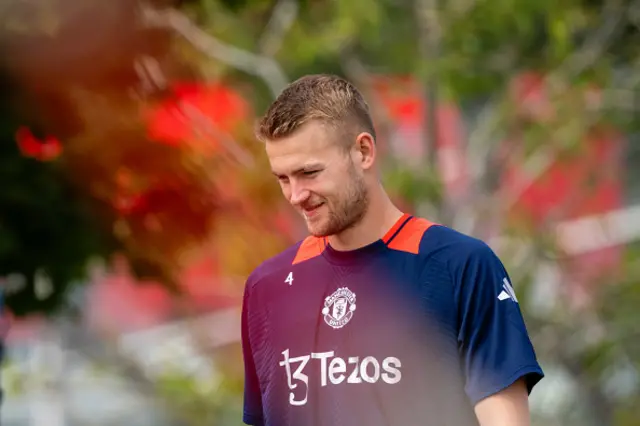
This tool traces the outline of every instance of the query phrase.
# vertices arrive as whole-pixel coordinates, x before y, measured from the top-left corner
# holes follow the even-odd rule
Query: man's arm
[[[479,422],[480,426],[530,426],[530,414],[528,400],[528,391],[524,379],[520,379],[510,386],[503,390],[480,401],[475,406],[475,412]]]
[[[488,246],[482,244],[474,247],[465,257],[464,266],[457,271],[456,301],[460,319],[458,334],[458,340],[466,377],[466,390],[481,426],[529,426],[529,417],[528,396],[532,389],[544,375],[539,365],[521,313],[517,297],[502,263]]]

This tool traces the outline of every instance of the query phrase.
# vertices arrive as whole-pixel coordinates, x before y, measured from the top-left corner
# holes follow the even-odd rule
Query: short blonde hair
[[[362,95],[352,83],[338,76],[323,74],[305,76],[288,85],[271,105],[259,122],[256,131],[256,137],[262,141],[272,141],[289,136],[306,123],[316,120],[328,125],[341,132],[369,132],[375,140],[375,130],[368,106]]]

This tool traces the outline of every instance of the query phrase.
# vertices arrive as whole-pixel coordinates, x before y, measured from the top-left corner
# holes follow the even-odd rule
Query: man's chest
[[[388,291],[381,278],[376,278],[371,269],[332,268],[309,270],[302,269],[288,272],[284,283],[269,295],[267,312],[272,328],[270,333],[273,339],[288,342],[295,340],[299,343],[318,341],[330,341],[339,342],[356,334],[365,333],[372,321],[391,314],[392,308],[388,299],[385,301],[384,293]],[[400,281],[394,276],[395,286],[408,284],[409,280],[403,277]],[[386,285],[392,285],[387,280]]]
[[[398,271],[391,268],[383,268],[378,263],[359,267],[294,268],[281,274],[281,283],[275,283],[276,277],[272,279],[264,308],[269,325],[267,329],[269,346],[281,352],[288,349],[296,353],[320,353],[334,351],[362,356],[391,356],[402,347],[410,347],[427,342],[427,329],[430,325],[452,330],[454,319],[446,292],[429,289],[430,284],[421,282],[420,277],[411,270]]]
[[[282,274],[282,285],[271,291],[264,307],[267,322],[265,343],[272,355],[269,362],[275,364],[263,370],[271,372],[264,380],[290,390],[290,405],[306,405],[309,398],[316,394],[318,398],[354,398],[353,392],[360,392],[362,397],[375,389],[379,392],[390,392],[401,388],[415,390],[424,385],[427,374],[427,361],[438,344],[428,325],[435,322],[447,323],[446,314],[437,319],[426,314],[435,310],[431,308],[446,302],[438,299],[429,300],[429,291],[423,291],[415,275],[390,273],[377,268],[342,269],[334,268],[322,272],[308,273],[304,270],[294,270]]]

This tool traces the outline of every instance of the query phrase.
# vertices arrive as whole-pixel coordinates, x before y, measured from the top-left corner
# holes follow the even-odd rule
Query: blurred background
[[[239,309],[245,278],[257,264],[307,235],[304,225],[283,200],[268,170],[262,146],[252,137],[254,122],[288,82],[308,73],[337,73],[355,82],[368,99],[377,124],[386,185],[402,209],[486,240],[510,271],[536,350],[547,375],[530,397],[535,425],[640,426],[640,292],[640,160],[638,88],[640,84],[640,0],[109,0],[3,0],[0,5],[0,281],[3,290],[2,329],[4,362],[0,375],[4,392],[0,415],[3,426],[148,425],[160,426],[241,425],[243,373],[239,339]]]

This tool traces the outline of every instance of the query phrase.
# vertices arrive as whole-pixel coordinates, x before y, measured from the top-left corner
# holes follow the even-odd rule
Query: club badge
[[[324,319],[327,324],[335,329],[339,329],[345,326],[352,318],[356,307],[356,295],[347,288],[343,287],[338,289],[330,296],[326,298],[322,312]]]

